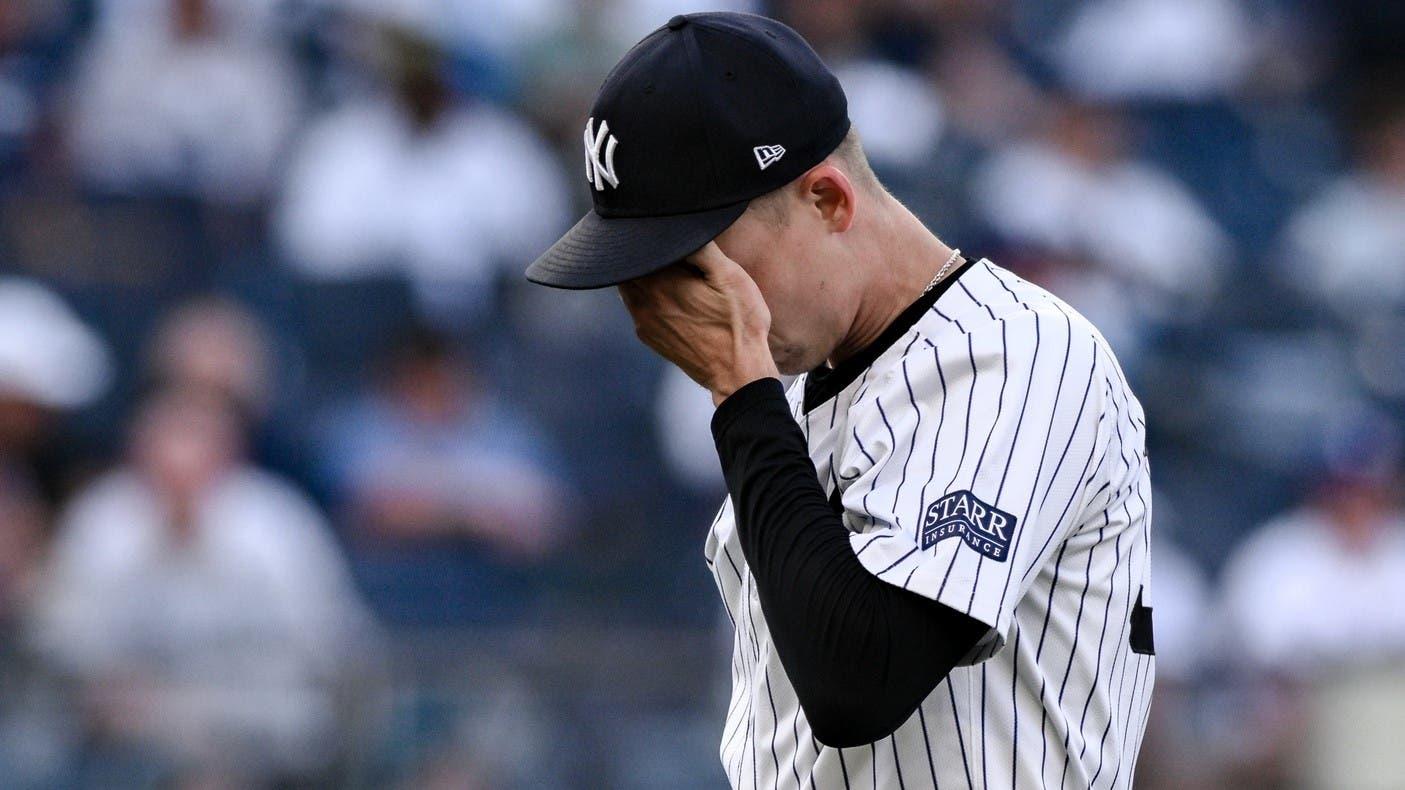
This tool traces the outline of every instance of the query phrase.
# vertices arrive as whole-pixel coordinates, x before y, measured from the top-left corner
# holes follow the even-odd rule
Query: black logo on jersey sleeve
[[[959,537],[964,543],[984,556],[1003,563],[1007,559],[1011,538],[1018,519],[1009,513],[998,509],[978,499],[969,491],[961,490],[949,494],[928,506],[922,525],[920,547],[925,550],[948,538]]]

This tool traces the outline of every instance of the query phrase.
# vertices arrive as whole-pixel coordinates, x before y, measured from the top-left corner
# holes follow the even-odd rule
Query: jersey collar
[[[841,392],[875,362],[879,356],[908,332],[935,303],[975,262],[977,258],[965,258],[959,267],[902,311],[875,340],[833,368],[823,363],[809,372],[804,383],[803,412],[808,413]]]

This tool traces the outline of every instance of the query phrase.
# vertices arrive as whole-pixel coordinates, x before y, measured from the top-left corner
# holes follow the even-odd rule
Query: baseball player
[[[1143,412],[1100,333],[1062,301],[994,264],[949,248],[881,187],[867,166],[837,80],[794,30],[763,17],[725,12],[677,16],[636,45],[606,78],[584,127],[585,171],[595,209],[528,268],[529,280],[561,288],[617,287],[643,341],[710,391],[717,406],[711,425],[729,493],[707,536],[705,554],[734,627],[731,699],[719,757],[733,788],[1110,788],[1131,786],[1155,674],[1148,566],[1151,503]],[[799,374],[787,392],[778,375]]]

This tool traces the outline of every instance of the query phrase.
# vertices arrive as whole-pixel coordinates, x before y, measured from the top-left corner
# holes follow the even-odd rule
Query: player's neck
[[[880,215],[871,227],[871,250],[863,270],[868,277],[861,287],[861,294],[853,322],[843,341],[831,352],[828,363],[835,366],[862,350],[881,336],[886,328],[909,306],[920,297],[936,273],[952,254],[952,249],[935,236],[913,215],[895,199],[887,197],[881,205]]]

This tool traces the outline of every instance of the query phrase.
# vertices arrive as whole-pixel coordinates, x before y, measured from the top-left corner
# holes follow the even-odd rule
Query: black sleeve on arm
[[[817,740],[833,747],[848,747],[877,741],[897,729],[989,628],[963,613],[879,579],[862,566],[849,543],[850,534],[825,496],[801,431],[791,415],[780,380],[768,377],[748,384],[727,397],[713,417],[712,428],[735,513],[742,550],[751,571],[775,647]]]

